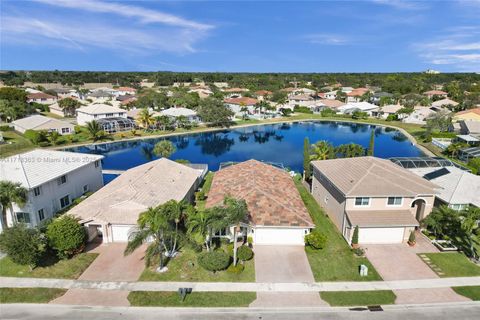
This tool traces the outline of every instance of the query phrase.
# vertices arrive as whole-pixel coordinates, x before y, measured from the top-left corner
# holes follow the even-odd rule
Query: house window
[[[39,196],[41,193],[41,187],[39,186],[40,187],[36,187],[32,190],[34,191],[34,196]]]
[[[26,223],[30,223],[30,217],[29,213],[25,212],[18,212],[17,211],[16,216],[18,222]]]
[[[214,236],[219,237],[228,235],[227,234],[227,229],[225,228],[223,229],[222,229],[218,231],[215,232]]]
[[[69,195],[65,195],[67,196],[61,198],[60,200],[60,204],[61,208],[64,208],[70,205],[70,200]]]
[[[401,206],[403,201],[403,198],[401,197],[388,197],[387,204],[389,206]]]
[[[88,185],[84,185],[83,188],[83,193],[84,193],[88,192],[89,188],[88,189]]]
[[[356,197],[355,200],[355,206],[368,206],[370,201],[370,198],[368,197]]]
[[[113,113],[108,113],[107,112],[106,117],[113,117]]]
[[[45,219],[44,210],[45,209],[42,209],[38,210],[38,216],[40,221],[44,220]]]
[[[461,211],[468,208],[469,205],[467,204],[453,204],[449,205],[450,208],[456,211]]]
[[[70,128],[63,128],[61,129],[62,133],[62,134],[69,133],[70,132]]]
[[[62,176],[57,179],[58,185],[62,185],[62,184],[66,183],[67,179],[66,175],[64,175]]]
[[[97,161],[99,160],[95,161],[95,168],[98,168],[99,166],[99,161]]]

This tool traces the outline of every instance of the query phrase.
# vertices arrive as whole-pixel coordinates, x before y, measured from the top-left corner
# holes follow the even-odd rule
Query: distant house
[[[350,243],[353,235],[354,227],[359,226],[359,244],[382,244],[406,242],[411,231],[419,226],[419,222],[430,213],[434,203],[436,185],[398,166],[390,161],[373,157],[360,157],[317,161],[312,162],[313,171],[312,194],[318,203],[323,207],[330,218],[340,231],[344,238]]]
[[[345,103],[338,100],[332,99],[322,99],[318,101],[320,102],[319,103],[331,109],[336,110],[345,105]]]
[[[32,151],[0,160],[0,170],[1,180],[19,183],[28,190],[27,202],[22,208],[14,203],[13,210],[7,209],[7,223],[11,225],[16,222],[24,222],[31,226],[35,226],[46,219],[51,218],[59,211],[70,206],[73,200],[81,197],[88,192],[94,192],[103,186],[103,181],[101,160],[104,156],[40,149]]]
[[[253,98],[245,97],[241,97],[237,98],[230,98],[224,99],[224,102],[228,108],[229,107],[236,115],[238,114],[242,114],[242,107],[246,107],[248,111],[247,112],[251,114],[255,113],[255,106],[258,102],[258,100]]]
[[[386,92],[375,92],[371,98],[371,102],[374,104],[379,105],[382,98],[393,98],[394,96],[393,94]]]
[[[423,93],[425,96],[431,99],[431,98],[436,97],[446,98],[448,97],[448,93],[440,90],[431,90]]]
[[[362,96],[370,91],[369,89],[365,88],[356,88],[346,94],[347,96],[347,103],[352,103],[361,102],[361,100]]]
[[[19,119],[12,122],[13,125],[16,131],[23,133],[28,130],[43,131],[53,132],[53,131],[57,132],[61,135],[66,135],[74,133],[74,125],[68,122],[43,116],[44,115],[33,115],[25,118]]]
[[[195,168],[164,158],[162,158],[127,170],[101,189],[67,212],[80,219],[82,224],[88,229],[89,240],[95,239],[98,235],[102,235],[103,243],[122,242],[127,242],[132,231],[137,228],[137,221],[140,214],[149,208],[158,206],[170,200],[193,202],[194,194],[201,182],[208,168],[204,166],[200,168]]]
[[[384,119],[391,115],[396,115],[398,111],[402,109],[403,107],[400,105],[386,105],[378,108],[378,110],[372,115],[380,117]],[[402,115],[398,115],[400,119],[404,117]]]
[[[104,104],[92,104],[87,106],[77,109],[77,123],[80,125],[84,125],[88,122],[105,118],[127,118],[126,110],[108,105]]]
[[[203,99],[208,97],[214,93],[207,87],[195,87],[197,88],[192,88],[188,91],[191,93],[197,93],[200,98]]]
[[[45,104],[47,105],[55,103],[57,101],[57,97],[52,95],[46,94],[42,92],[37,92],[39,93],[32,93],[28,95],[27,96],[27,102],[30,103],[34,103]]]
[[[181,116],[185,117],[188,121],[193,122],[198,122],[199,120],[198,116],[196,111],[186,108],[180,107],[172,108],[166,109],[160,112],[161,115],[167,116],[175,119]]]
[[[480,121],[470,120],[462,120],[457,123],[460,125],[460,133],[464,135],[475,135],[475,136],[479,135],[480,137]]]
[[[206,203],[207,208],[223,205],[225,196],[230,196],[237,199],[245,200],[248,210],[248,217],[241,224],[240,237],[245,238],[249,235],[253,240],[254,245],[304,245],[304,238],[314,226],[309,214],[291,177],[285,170],[254,160],[249,160],[220,169],[215,173]],[[215,237],[224,237],[233,242],[232,227],[216,232]]]
[[[228,88],[229,84],[226,82],[214,82],[213,85],[218,88]]]
[[[460,150],[459,155],[459,159],[465,162],[467,162],[472,159],[480,158],[480,147],[471,147],[464,149]]]
[[[415,106],[413,112],[404,118],[403,119],[402,121],[406,123],[421,124],[426,124],[426,120],[428,117],[436,112],[429,107],[425,106]]]
[[[462,111],[455,113],[452,120],[454,121],[467,120],[471,120],[480,121],[480,107],[476,108],[475,108]]]
[[[97,91],[95,91],[88,94],[87,95],[86,97],[93,100],[98,101],[102,101],[104,102],[110,100],[114,97],[113,93],[105,91],[99,90]]]
[[[125,95],[129,95],[133,96],[135,95],[137,90],[135,88],[129,87],[120,87],[116,89],[116,95],[121,96]]]
[[[439,100],[433,102],[431,106],[434,108],[435,108],[454,107],[458,105],[459,103],[447,98]]]
[[[325,99],[334,100],[336,99],[337,95],[337,91],[331,91],[324,93],[324,95]]]
[[[338,108],[338,112],[339,111],[344,114],[351,114],[356,111],[366,112],[369,116],[372,116],[374,112],[378,111],[378,106],[372,104],[364,101],[362,102],[352,103],[348,103]]]

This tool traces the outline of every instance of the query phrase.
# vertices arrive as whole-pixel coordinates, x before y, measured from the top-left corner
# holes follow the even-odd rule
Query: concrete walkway
[[[465,277],[410,280],[378,281],[352,282],[328,282],[306,283],[261,283],[229,282],[152,282],[135,281],[129,282],[112,281],[110,282],[100,281],[74,280],[39,278],[28,278],[0,277],[0,287],[13,287],[17,288],[26,287],[44,287],[48,288],[83,289],[112,290],[139,291],[176,291],[181,287],[191,287],[195,291],[205,292],[212,291],[239,292],[309,292],[332,291],[358,291],[381,290],[424,289],[443,288],[449,288],[455,286],[480,286],[480,277]]]

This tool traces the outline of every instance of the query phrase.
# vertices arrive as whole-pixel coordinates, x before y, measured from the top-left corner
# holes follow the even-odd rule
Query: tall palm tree
[[[146,129],[149,129],[151,125],[155,124],[155,120],[153,116],[147,108],[144,108],[140,113],[137,119],[142,126]]]
[[[213,225],[218,218],[214,210],[210,209],[198,211],[191,211],[189,215],[187,215],[187,232],[195,241],[204,243],[207,251],[211,251],[211,247],[212,229]]]
[[[475,236],[474,231],[479,228],[480,214],[480,208],[476,208],[470,207],[460,213],[461,219],[461,228],[464,232],[467,238],[467,240],[470,246],[470,250],[473,259],[477,259],[478,256],[474,244],[474,240]]]
[[[20,207],[24,206],[28,199],[28,191],[26,188],[22,187],[20,183],[15,183],[8,181],[0,181],[0,204],[2,207],[2,228],[8,228],[7,221],[7,209],[8,207],[13,215],[13,203],[15,203]]]
[[[190,122],[186,116],[181,115],[176,118],[176,123],[177,127],[182,128],[187,128],[187,130],[190,126]]]
[[[153,258],[158,255],[159,257],[159,266],[157,271],[162,272],[164,269],[164,259],[163,259],[165,248],[165,240],[171,231],[171,226],[166,215],[165,215],[157,208],[150,208],[141,214],[138,219],[138,229],[132,232],[129,236],[129,240],[124,252],[125,255],[129,255],[137,249],[148,240],[150,244],[147,248],[145,254],[145,263],[147,266],[151,264]]]
[[[321,140],[312,145],[311,150],[311,160],[323,160],[330,159],[334,158],[334,149],[332,145],[327,141],[323,140]]]
[[[225,218],[226,222],[230,225],[234,225],[234,236],[233,238],[234,242],[233,255],[234,253],[233,259],[234,267],[237,263],[237,234],[240,229],[240,223],[246,220],[248,213],[248,209],[245,200],[239,200],[229,197],[225,197],[224,201],[225,211]]]
[[[169,251],[169,256],[172,257],[176,255],[177,242],[179,235],[179,231],[178,227],[181,220],[182,221],[187,210],[189,206],[183,201],[178,202],[174,200],[169,200],[164,204],[160,207],[161,213],[165,215],[169,220],[174,222],[175,230],[173,234],[173,238],[174,238],[172,247],[170,253]]]
[[[57,131],[53,131],[49,133],[48,138],[48,139],[52,145],[57,145],[59,141],[60,137],[60,135]]]
[[[86,127],[89,134],[93,141],[96,141],[102,138],[105,134],[102,127],[96,120],[92,120],[92,121],[86,123]]]

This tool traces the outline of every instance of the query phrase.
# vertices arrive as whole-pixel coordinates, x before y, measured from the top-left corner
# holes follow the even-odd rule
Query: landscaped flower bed
[[[439,250],[444,251],[458,251],[458,248],[449,240],[432,240],[432,242]]]

